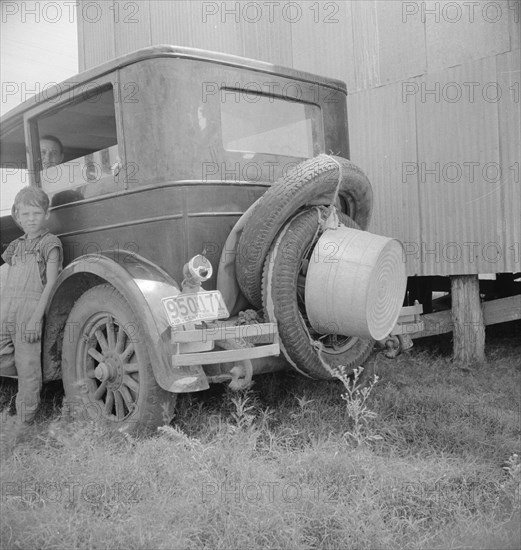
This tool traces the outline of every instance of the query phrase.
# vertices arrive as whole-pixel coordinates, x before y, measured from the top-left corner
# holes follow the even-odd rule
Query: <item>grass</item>
[[[251,390],[235,393],[216,385],[206,392],[182,396],[174,423],[159,430],[157,436],[141,439],[106,432],[98,424],[57,424],[61,399],[59,384],[46,388],[40,419],[14,448],[7,443],[11,419],[5,415],[17,386],[5,380],[0,395],[3,437],[1,464],[1,549],[72,549],[122,548],[131,549],[247,549],[441,548],[512,549],[521,547],[520,460],[521,354],[520,323],[512,323],[487,329],[487,363],[462,369],[451,364],[449,338],[420,340],[411,351],[393,360],[375,354],[366,367],[366,388],[350,386],[346,381],[311,381],[291,372],[260,376]]]

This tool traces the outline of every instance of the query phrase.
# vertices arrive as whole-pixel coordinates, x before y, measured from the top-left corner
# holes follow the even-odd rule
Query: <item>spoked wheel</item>
[[[347,375],[363,363],[369,356],[374,344],[373,340],[350,336],[328,334],[326,326],[323,333],[319,333],[313,329],[307,317],[305,303],[305,287],[307,268],[312,257],[314,247],[319,237],[319,215],[314,207],[296,216],[285,226],[272,246],[265,265],[263,279],[263,297],[265,310],[270,320],[278,322],[282,348],[286,357],[295,369],[311,377],[330,379],[333,375],[323,362],[329,367],[343,366]],[[346,214],[339,213],[339,220],[348,227],[359,228]]]
[[[63,380],[66,400],[74,417],[105,422],[118,430],[130,433],[151,430],[170,421],[173,415],[176,395],[163,390],[156,382],[140,324],[122,295],[109,285],[100,285],[89,290],[79,298],[71,311],[67,322],[72,329],[72,338],[64,338],[62,357]]]

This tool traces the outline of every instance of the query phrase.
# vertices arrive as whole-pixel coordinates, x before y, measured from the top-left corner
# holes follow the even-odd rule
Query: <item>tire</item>
[[[73,329],[71,338],[64,338],[62,354],[62,372],[66,403],[73,418],[100,421],[119,431],[129,433],[141,433],[154,430],[172,419],[177,395],[167,392],[158,385],[155,379],[140,320],[134,315],[129,305],[121,294],[110,285],[104,284],[89,289],[77,301],[70,312],[67,322]],[[97,379],[97,375],[102,375],[103,381]]]
[[[265,263],[263,278],[263,296],[265,313],[269,321],[278,323],[282,350],[287,360],[296,370],[312,378],[327,379],[335,378],[331,372],[323,366],[320,357],[331,367],[344,366],[346,374],[351,374],[354,369],[362,365],[370,355],[374,344],[374,340],[355,337],[317,334],[311,327],[306,317],[304,299],[305,277],[305,266],[319,237],[319,214],[316,207],[300,213],[285,226],[271,248]],[[340,213],[339,218],[342,224],[348,227],[359,229],[358,225],[345,214]],[[324,348],[320,355],[314,343],[318,341],[322,342]]]
[[[243,293],[253,306],[262,307],[262,273],[264,262],[273,241],[284,224],[301,208],[311,205],[329,205],[333,200],[339,181],[339,165],[342,173],[337,202],[339,209],[349,215],[363,230],[367,228],[372,211],[373,197],[371,185],[364,173],[355,165],[345,158],[321,155],[300,164],[273,185],[257,202],[251,217],[246,225],[239,241],[236,260],[236,272],[239,285]]]

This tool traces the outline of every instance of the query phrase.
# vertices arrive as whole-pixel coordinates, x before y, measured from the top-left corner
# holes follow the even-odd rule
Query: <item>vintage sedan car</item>
[[[373,339],[313,325],[306,316],[304,288],[311,251],[323,229],[318,214],[335,211],[343,224],[366,230],[372,207],[372,188],[362,172],[349,161],[345,84],[335,80],[240,57],[175,46],[153,46],[121,57],[47,89],[1,118],[1,163],[8,178],[22,179],[45,190],[51,198],[50,230],[62,240],[65,262],[47,307],[42,348],[44,380],[63,379],[66,403],[72,411],[104,419],[125,430],[152,428],[171,417],[176,394],[206,389],[210,383],[228,381],[235,390],[249,385],[252,375],[290,364],[310,377],[331,378],[330,367],[343,366],[350,369],[361,364],[371,351]],[[39,141],[50,134],[64,145],[63,163],[43,169]],[[3,247],[20,233],[9,215],[1,219]],[[281,231],[290,221],[297,224],[283,241]],[[279,335],[286,361],[276,359],[280,352]],[[295,233],[298,241],[286,240]]]

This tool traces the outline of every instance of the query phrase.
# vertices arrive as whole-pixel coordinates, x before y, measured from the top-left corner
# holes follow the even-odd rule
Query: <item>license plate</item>
[[[162,299],[163,305],[165,309],[169,322],[171,326],[176,326],[191,322],[207,320],[212,320],[229,317],[229,313],[219,291],[205,291],[191,294],[181,294],[171,297]]]

